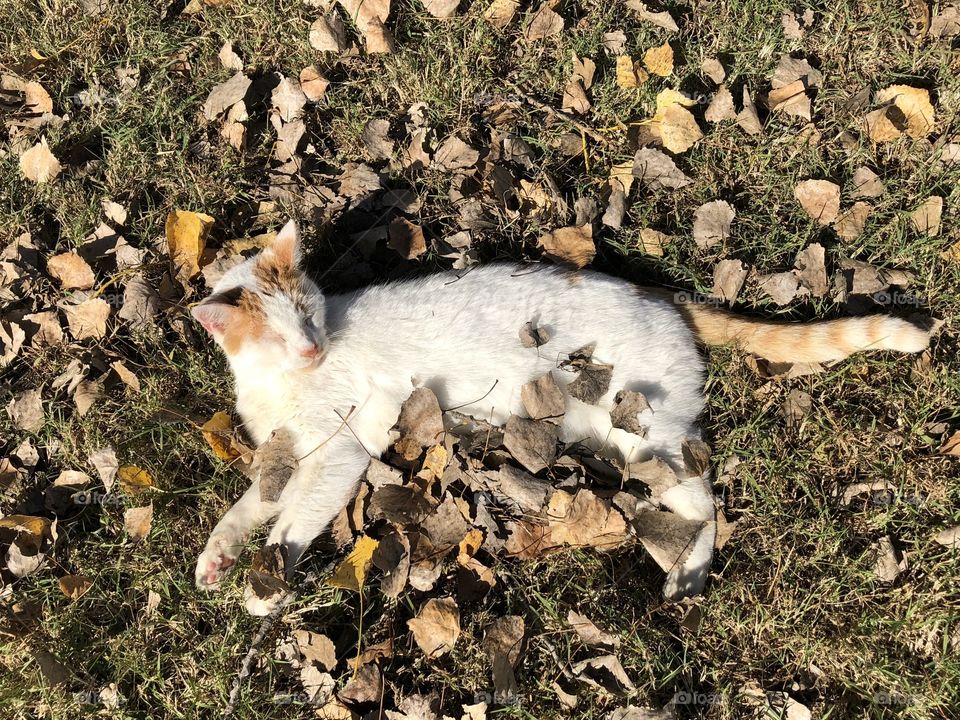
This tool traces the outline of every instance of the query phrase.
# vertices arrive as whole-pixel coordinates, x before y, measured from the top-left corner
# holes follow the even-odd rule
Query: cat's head
[[[248,365],[285,371],[310,369],[321,362],[327,347],[324,298],[316,284],[306,276],[300,267],[300,238],[297,226],[291,219],[278,233],[272,245],[254,257],[227,271],[216,284],[210,296],[192,308],[192,314],[213,337],[231,360],[242,361]]]

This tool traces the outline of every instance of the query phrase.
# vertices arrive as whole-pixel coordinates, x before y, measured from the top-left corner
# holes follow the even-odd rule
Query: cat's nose
[[[317,345],[313,344],[304,349],[300,351],[301,357],[305,359],[310,360],[316,359],[319,351]]]

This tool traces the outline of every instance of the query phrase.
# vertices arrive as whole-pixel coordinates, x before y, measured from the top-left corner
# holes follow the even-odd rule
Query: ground
[[[662,707],[680,692],[679,717],[730,718],[744,716],[743,686],[786,692],[820,718],[951,717],[960,703],[960,664],[957,660],[960,556],[932,541],[937,532],[960,523],[958,460],[936,452],[960,421],[960,378],[954,318],[960,306],[960,264],[941,254],[959,239],[960,164],[939,163],[933,142],[960,134],[960,57],[948,41],[910,37],[911,11],[892,1],[812,4],[813,21],[800,40],[785,37],[781,15],[806,11],[807,4],[742,0],[663,4],[680,26],[676,34],[652,24],[622,3],[560,2],[564,31],[536,42],[523,38],[527,7],[502,31],[482,19],[483,3],[463,2],[454,19],[437,21],[415,0],[394,3],[389,19],[397,52],[335,59],[310,47],[309,27],[323,12],[310,2],[216,2],[185,13],[183,2],[1,2],[2,70],[42,84],[65,123],[42,131],[64,168],[58,179],[40,186],[24,178],[7,138],[0,155],[0,238],[5,246],[27,231],[45,258],[80,246],[102,220],[101,200],[110,199],[130,210],[120,232],[133,247],[150,249],[144,273],[156,285],[168,268],[162,240],[167,213],[177,207],[213,216],[212,247],[274,229],[287,211],[302,217],[310,265],[330,290],[452,265],[437,242],[462,228],[449,172],[372,161],[360,135],[370,118],[387,119],[399,146],[407,146],[407,109],[419,102],[435,139],[455,134],[486,153],[496,103],[515,100],[510,128],[534,149],[530,167],[509,166],[515,177],[543,183],[548,174],[569,205],[586,196],[602,203],[610,167],[633,158],[632,123],[653,116],[655,94],[671,86],[708,101],[716,88],[699,69],[705,57],[720,58],[739,108],[741,88],[765,92],[782,52],[808,58],[825,76],[812,104],[818,144],[797,143],[804,121],[761,108],[765,132],[752,137],[731,121],[709,125],[693,107],[705,137],[675,160],[694,182],[677,191],[654,192],[635,183],[621,230],[597,225],[595,267],[640,283],[709,292],[718,259],[738,258],[762,273],[789,271],[799,250],[820,241],[832,271],[844,257],[913,274],[893,310],[905,316],[916,310],[947,322],[921,359],[882,353],[857,357],[814,375],[769,381],[736,349],[711,351],[705,428],[725,514],[738,525],[716,559],[695,627],[681,626],[681,610],[660,598],[661,571],[639,550],[613,556],[575,550],[528,562],[503,561],[494,595],[464,615],[464,633],[451,655],[429,661],[407,642],[402,621],[416,610],[417,594],[409,590],[395,603],[310,583],[286,619],[272,631],[241,697],[235,717],[306,717],[298,684],[272,650],[291,627],[325,631],[344,654],[396,632],[402,651],[383,665],[390,703],[414,691],[441,695],[448,715],[493,691],[481,633],[490,616],[523,615],[529,640],[516,671],[520,697],[490,711],[493,717],[568,717],[550,686],[566,662],[588,656],[564,622],[572,607],[622,639],[617,655],[637,688],[627,700],[583,685],[575,718],[600,718],[623,705]],[[106,340],[25,349],[1,374],[3,405],[17,392],[42,387],[45,423],[34,433],[16,428],[5,412],[0,418],[0,456],[30,439],[42,456],[19,496],[3,498],[7,515],[69,468],[95,474],[86,457],[106,444],[156,478],[151,534],[136,544],[123,536],[123,509],[144,503],[130,497],[74,509],[60,517],[58,546],[44,570],[20,580],[4,574],[0,699],[7,717],[204,717],[218,715],[259,622],[243,612],[241,573],[230,578],[221,594],[202,595],[193,586],[193,564],[213,523],[244,488],[245,479],[216,458],[194,424],[232,406],[230,376],[213,344],[173,322],[206,288],[197,278],[186,298],[168,303],[158,321],[138,330],[113,319]],[[328,204],[308,214],[297,194],[281,196],[277,214],[255,227],[258,203],[270,200],[273,132],[264,122],[267,106],[252,108],[246,149],[235,152],[200,110],[211,89],[231,76],[217,56],[229,40],[251,78],[270,83],[273,72],[295,78],[312,63],[331,80],[323,99],[305,109],[314,185],[329,187],[347,163],[367,162],[383,172],[386,187],[413,189],[423,205],[408,217],[426,230],[427,253],[406,261],[380,240],[358,242],[355,234],[381,224],[373,213]],[[792,192],[798,180],[828,178],[843,187],[846,206],[855,167],[872,167],[886,185],[861,236],[847,242],[803,213]],[[930,89],[937,115],[928,139],[873,144],[850,97],[896,84]],[[573,219],[519,212],[494,214],[490,227],[475,230],[472,245],[480,259],[541,260],[538,236]],[[115,385],[83,416],[54,380],[74,358],[101,368],[121,357],[140,379],[139,394]],[[617,87],[603,35],[619,29],[633,58],[669,39],[675,52],[675,72],[628,91]],[[736,307],[743,312],[794,320],[842,316],[848,310],[831,295],[776,305],[749,283]],[[541,107],[559,108],[574,54],[597,61],[591,110],[577,119],[591,135]],[[720,197],[736,207],[732,237],[705,249],[692,240],[694,209]],[[65,294],[54,280],[41,277],[26,298],[4,300],[4,313],[47,309]],[[932,194],[945,198],[942,229],[933,237],[912,229],[907,214]],[[907,558],[906,569],[891,583],[875,576],[873,547],[886,535]],[[792,389],[809,393],[812,406],[800,422],[788,424],[781,409]],[[63,595],[57,581],[65,573],[88,575],[94,585],[77,601]],[[639,232],[648,227],[673,236],[662,256],[644,252]],[[69,680],[55,687],[36,659],[50,653],[69,670]],[[887,480],[895,490],[842,499],[847,485]],[[96,694],[113,682],[123,701],[106,710]],[[565,155],[556,140],[573,131],[582,151]],[[137,85],[121,93],[116,70],[130,68]],[[97,277],[109,293],[122,293],[124,278]],[[318,551],[306,569],[323,569],[327,557]]]

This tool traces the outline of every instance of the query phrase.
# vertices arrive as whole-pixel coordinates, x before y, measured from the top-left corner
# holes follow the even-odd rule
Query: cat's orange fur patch
[[[244,342],[258,340],[263,334],[266,323],[266,318],[264,310],[259,298],[254,293],[245,289],[240,292],[235,309],[231,314],[224,331],[223,342],[223,349],[229,354],[236,354]]]

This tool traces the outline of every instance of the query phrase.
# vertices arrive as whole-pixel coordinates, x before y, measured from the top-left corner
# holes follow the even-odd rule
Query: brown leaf
[[[239,443],[229,414],[219,410],[206,422],[200,428],[202,435],[217,457],[221,460],[228,462],[235,460],[242,456],[244,452],[249,450]]]
[[[88,263],[74,251],[70,251],[51,257],[47,262],[47,270],[55,279],[59,280],[63,289],[87,289],[92,287],[95,281],[94,273]]]
[[[673,160],[660,151],[650,148],[641,148],[634,155],[633,174],[645,185],[652,190],[657,190],[666,188],[675,189],[689,185],[691,181],[676,165]]]
[[[511,415],[506,424],[504,435],[504,445],[514,458],[533,474],[538,472],[551,464],[556,455],[556,446],[558,434],[557,428],[554,424]]]
[[[822,225],[828,225],[836,219],[839,213],[840,201],[840,187],[831,181],[810,179],[798,183],[794,190],[794,195],[808,216]]]
[[[820,243],[813,243],[798,254],[795,263],[796,275],[801,285],[807,289],[815,297],[822,297],[827,293],[828,287],[827,273],[825,263],[825,249]]]
[[[563,18],[551,9],[550,2],[543,2],[533,14],[531,19],[524,33],[525,38],[529,41],[536,41],[560,33],[564,27],[564,23]]]
[[[799,280],[793,271],[784,272],[758,276],[758,283],[761,291],[771,297],[777,305],[783,306],[789,304],[797,295],[800,289]]]
[[[124,529],[133,541],[138,541],[144,539],[149,533],[152,524],[153,514],[153,504],[147,506],[127,509],[124,514]]]
[[[750,135],[756,135],[762,133],[763,127],[761,123],[755,106],[749,92],[748,88],[744,85],[742,98],[743,104],[743,109],[737,114],[736,119],[738,125]]]
[[[852,241],[859,237],[863,233],[866,222],[872,210],[871,206],[867,203],[862,201],[856,203],[846,211],[842,213],[834,223],[834,228],[839,236],[846,241]]]
[[[110,305],[101,298],[92,298],[75,305],[64,305],[63,309],[67,319],[70,332],[74,340],[82,340],[90,338],[99,339],[106,335],[108,318],[110,313]]]
[[[430,389],[423,387],[415,389],[402,405],[397,424],[401,439],[407,439],[420,448],[432,446],[442,440],[444,430],[442,414],[437,398]]]
[[[960,431],[957,431],[950,436],[944,444],[938,451],[939,454],[944,455],[948,455],[960,457]]]
[[[703,525],[703,521],[686,520],[673,513],[654,510],[641,510],[633,524],[641,543],[660,568],[669,573],[673,569],[683,564],[692,547],[696,537]]]
[[[394,143],[388,136],[390,125],[389,119],[372,119],[367,122],[361,135],[361,140],[372,158],[376,160],[388,160],[392,157],[394,150]]]
[[[648,9],[647,5],[639,0],[627,0],[626,5],[638,15],[643,20],[662,28],[672,32],[678,32],[679,28],[671,15],[668,11],[653,12]]]
[[[577,634],[583,643],[589,647],[598,647],[608,649],[614,649],[620,645],[620,639],[607,632],[601,630],[587,617],[571,609],[567,615],[567,622]]]
[[[256,597],[262,600],[270,600],[289,593],[289,587],[286,581],[287,547],[279,544],[271,544],[263,547],[256,553],[252,561],[247,577],[248,587]]]
[[[240,71],[229,79],[213,88],[207,98],[203,106],[203,111],[207,120],[214,120],[219,115],[237,103],[243,100],[251,84],[251,80]]]
[[[884,186],[878,175],[865,166],[860,166],[855,170],[853,178],[854,189],[851,195],[855,198],[871,198],[880,197],[884,191]]]
[[[612,693],[620,695],[633,691],[635,686],[626,674],[619,660],[614,655],[605,655],[600,657],[590,658],[573,664],[571,668],[572,673],[579,679],[593,686],[602,688]]]
[[[46,183],[56,178],[62,169],[58,160],[49,149],[46,138],[42,137],[38,143],[27,150],[20,156],[19,165],[21,172],[26,179],[38,184]]]
[[[550,498],[547,511],[551,538],[554,543],[563,544],[579,547],[592,547],[603,550],[612,550],[626,542],[627,536],[626,522],[620,512],[589,490],[582,489],[572,495],[562,490],[556,490]]]
[[[939,196],[931,196],[926,199],[910,215],[911,224],[918,233],[930,237],[934,237],[938,235],[940,231],[941,218],[944,202],[943,198]]]
[[[731,305],[735,303],[746,279],[749,271],[741,260],[726,259],[719,262],[714,269],[714,280],[712,296]]]
[[[600,363],[589,362],[580,367],[577,377],[565,387],[570,396],[588,404],[595,405],[608,392],[614,366]]]
[[[282,76],[280,81],[271,93],[271,105],[284,123],[289,123],[301,117],[303,113],[303,109],[306,104],[307,99],[301,88],[298,80]]]
[[[453,17],[456,13],[456,11],[460,4],[460,0],[421,0],[425,8],[434,18],[441,19],[445,19]]]
[[[457,136],[450,136],[439,147],[433,158],[434,165],[445,170],[452,171],[473,168],[479,160],[479,152]]]
[[[610,412],[611,420],[613,427],[622,429],[628,432],[642,436],[646,435],[646,428],[639,422],[639,415],[648,411],[652,412],[646,398],[641,392],[622,390],[615,395],[614,405]]]
[[[402,257],[407,260],[413,260],[424,254],[427,249],[426,243],[422,227],[413,223],[403,217],[398,217],[391,222],[388,229],[388,247],[394,250]]]
[[[383,693],[383,677],[379,668],[374,662],[361,666],[355,670],[345,686],[339,691],[338,695],[341,700],[353,704],[378,702],[381,698]]]
[[[498,29],[504,29],[512,21],[516,14],[519,7],[519,0],[493,0],[483,14],[485,20]],[[562,28],[562,18],[561,20],[561,30]]]
[[[781,56],[771,82],[773,89],[780,89],[791,85],[800,80],[805,88],[816,88],[822,84],[823,76],[821,72],[811,67],[808,61],[803,58],[795,58],[786,53]]]
[[[260,502],[278,502],[284,488],[299,466],[293,434],[285,427],[272,431],[266,442],[257,447],[254,453],[249,473],[259,481]]]
[[[876,96],[876,103],[881,104],[892,103],[900,112],[900,116],[892,117],[888,112],[887,121],[894,124],[898,137],[901,131],[915,139],[922,139],[932,132],[935,119],[935,112],[930,100],[929,90],[905,85],[893,85],[878,92]],[[876,142],[893,138],[882,137],[875,137],[871,130],[871,138]],[[886,126],[879,124],[877,129],[887,131]]]
[[[618,87],[626,89],[636,88],[648,81],[649,77],[648,73],[643,69],[640,62],[635,60],[628,55],[618,55],[616,59],[616,83]]]
[[[668,41],[662,45],[648,50],[644,54],[643,59],[643,63],[646,68],[651,74],[663,77],[668,77],[673,73],[674,65],[674,52]]]
[[[427,600],[417,617],[412,619],[407,623],[415,641],[422,651],[430,658],[440,657],[452,650],[460,634],[460,617],[458,608],[454,599],[449,597],[440,599],[434,598]]]
[[[531,419],[538,420],[547,420],[553,422],[558,422],[565,412],[565,406],[563,394],[559,388],[551,373],[546,373],[539,378],[522,386],[521,391],[521,398],[524,408]]]
[[[536,327],[532,321],[524,323],[519,332],[519,336],[522,346],[526,348],[532,348],[539,347],[546,344],[550,340],[550,335],[548,331],[542,328]]]
[[[382,538],[372,557],[372,563],[383,572],[381,580],[381,590],[385,596],[392,599],[398,597],[406,585],[410,567],[410,543],[406,536],[398,530],[393,530]]]
[[[727,201],[717,200],[702,205],[694,212],[694,238],[698,246],[702,248],[708,248],[724,241],[730,237],[731,224],[736,214],[734,209]]]
[[[308,102],[317,102],[322,99],[330,83],[328,79],[312,64],[302,69],[299,75],[299,80],[301,89]]]
[[[716,123],[725,120],[733,120],[737,118],[737,114],[735,108],[732,95],[726,85],[721,85],[711,100],[705,112],[704,117],[707,122]]]
[[[497,490],[494,494],[497,501],[510,510],[522,515],[529,514],[536,515],[540,513],[551,487],[549,483],[538,479],[520,469],[504,463],[499,469],[497,476]]]
[[[87,576],[81,575],[65,575],[59,578],[58,583],[60,589],[64,595],[70,599],[75,601],[88,592],[93,584],[93,580]]]
[[[592,228],[589,224],[585,226],[560,228],[541,235],[538,241],[548,256],[552,259],[567,263],[578,269],[585,267],[592,261],[596,253],[596,247],[592,237]]]
[[[336,12],[332,12],[319,18],[311,25],[309,33],[309,42],[312,47],[322,52],[331,52],[339,55],[345,52],[348,48],[347,32],[344,23]]]
[[[16,428],[34,433],[38,432],[44,425],[44,416],[41,393],[40,389],[32,389],[18,394],[11,399],[6,408],[11,421]]]
[[[372,518],[384,517],[388,522],[398,525],[408,525],[420,523],[433,510],[433,503],[420,491],[410,486],[386,485],[374,491],[371,496],[368,514]]]
[[[807,120],[811,120],[811,102],[806,93],[806,86],[803,80],[796,80],[790,84],[771,90],[767,98],[767,104],[771,111],[778,111]]]
[[[704,59],[701,65],[701,69],[707,77],[708,77],[717,85],[721,85],[726,78],[726,72],[723,66],[718,59],[709,57]]]

